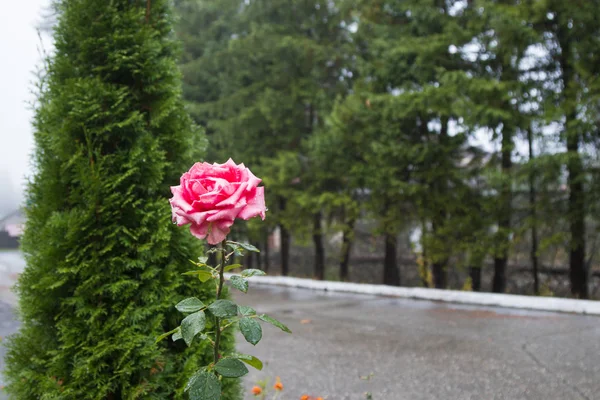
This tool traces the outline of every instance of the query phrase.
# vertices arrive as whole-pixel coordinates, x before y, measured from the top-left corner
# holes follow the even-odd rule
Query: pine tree
[[[506,288],[506,272],[510,250],[513,244],[511,238],[517,229],[514,194],[515,176],[513,161],[515,153],[515,142],[520,132],[524,137],[529,124],[531,107],[522,107],[526,101],[528,86],[522,68],[522,61],[529,46],[536,42],[531,27],[527,22],[527,7],[519,2],[489,0],[471,14],[470,24],[475,32],[472,42],[477,44],[479,50],[470,54],[475,60],[471,71],[472,77],[463,87],[462,91],[466,92],[469,104],[464,115],[473,130],[483,128],[492,133],[492,139],[500,143],[499,154],[491,158],[488,168],[481,171],[487,176],[488,188],[497,195],[489,197],[484,206],[485,211],[495,219],[490,225],[497,227],[492,243],[494,266],[492,288],[493,292],[504,292]]]
[[[6,389],[14,399],[184,399],[183,388],[192,372],[209,361],[213,351],[200,342],[188,350],[183,343],[164,341],[157,345],[154,338],[178,325],[180,317],[173,307],[180,299],[198,291],[198,285],[186,283],[181,274],[200,250],[198,241],[185,230],[170,224],[169,189],[198,157],[205,143],[183,108],[176,62],[177,47],[172,37],[171,4],[166,0],[128,1],[64,0],[55,2],[59,18],[54,33],[56,52],[47,63],[47,72],[41,86],[34,124],[36,147],[34,157],[36,171],[28,189],[27,222],[22,247],[28,264],[19,281],[21,330],[9,341],[6,374],[9,383]],[[224,397],[234,399],[240,396],[236,384],[227,384]],[[226,337],[227,346],[233,346],[233,337]],[[199,295],[207,298],[210,289]]]
[[[181,1],[180,10],[184,24],[180,28],[186,49],[183,66],[186,98],[194,111],[194,116],[217,140],[211,140],[211,157],[226,153],[234,158],[256,166],[256,171],[265,179],[271,220],[276,222],[281,234],[281,265],[283,275],[289,273],[289,248],[292,238],[292,231],[305,233],[308,228],[316,247],[317,276],[322,277],[324,273],[324,247],[322,243],[321,209],[316,199],[322,188],[304,179],[317,171],[308,156],[305,141],[321,128],[337,94],[348,88],[340,79],[344,59],[343,46],[347,31],[341,22],[343,16],[335,3],[322,0],[298,1],[261,1],[211,0],[192,5]],[[298,169],[281,171],[281,163],[287,161]],[[288,173],[294,174],[291,178],[301,183],[291,186]],[[303,196],[307,190],[311,190],[311,196]],[[287,158],[293,153],[294,160]]]
[[[456,85],[446,77],[467,64],[458,54],[450,52],[448,48],[461,46],[468,38],[463,29],[464,17],[461,12],[450,11],[460,2],[430,1],[406,1],[383,0],[358,2],[358,28],[355,38],[359,60],[354,93],[338,106],[332,120],[346,133],[348,142],[352,143],[353,132],[360,132],[364,138],[353,151],[361,155],[363,166],[352,168],[371,192],[368,205],[379,224],[379,230],[385,235],[384,283],[397,285],[400,281],[396,259],[396,237],[400,230],[411,229],[417,223],[432,227],[424,233],[432,266],[435,286],[442,288],[447,286],[446,272],[448,260],[452,254],[454,235],[450,221],[463,211],[461,200],[457,195],[464,184],[458,166],[466,139],[464,132],[450,132],[450,125],[459,125],[459,116],[454,108]]]
[[[586,299],[589,295],[588,281],[590,257],[586,258],[589,230],[585,224],[589,210],[594,208],[594,198],[588,195],[593,175],[588,161],[596,157],[596,151],[587,149],[587,144],[596,145],[599,131],[597,121],[598,108],[597,104],[598,88],[598,40],[600,33],[597,21],[600,16],[598,1],[583,2],[579,4],[550,0],[532,6],[532,22],[539,35],[544,37],[543,46],[545,55],[540,63],[540,70],[544,71],[548,77],[545,82],[545,121],[554,121],[560,128],[561,139],[565,146],[565,153],[554,156],[564,165],[567,173],[568,198],[566,202],[566,220],[568,235],[567,249],[569,256],[569,278],[572,296]]]

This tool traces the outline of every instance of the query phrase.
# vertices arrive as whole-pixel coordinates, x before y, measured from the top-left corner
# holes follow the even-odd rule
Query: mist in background
[[[32,103],[35,99],[33,93],[36,80],[35,71],[40,64],[42,47],[49,51],[51,41],[48,33],[42,32],[38,36],[38,28],[44,28],[49,11],[51,0],[24,0],[6,2],[0,15],[0,52],[4,61],[0,64],[0,218],[19,207],[23,200],[26,178],[32,174],[30,159],[33,148],[33,131],[31,123],[33,116]]]

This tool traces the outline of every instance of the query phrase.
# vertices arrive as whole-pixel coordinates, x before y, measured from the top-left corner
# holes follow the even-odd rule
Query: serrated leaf
[[[181,326],[181,330],[182,336],[187,345],[189,346],[197,334],[204,330],[206,322],[205,312],[199,311],[189,315],[182,321]]]
[[[207,271],[202,271],[201,269],[200,273],[196,274],[198,275],[198,279],[203,283],[213,278],[213,274],[211,272]]]
[[[261,360],[256,357],[250,355],[237,353],[231,356],[241,360],[242,361],[258,370],[262,370],[263,366],[263,364]]]
[[[247,293],[248,289],[248,281],[239,276],[235,275],[230,277],[230,281],[231,285],[242,292]]]
[[[184,275],[193,276],[198,276],[198,279],[203,283],[207,281],[212,278],[213,278],[213,274],[209,271],[203,270],[195,270],[193,271],[188,271],[182,274]]]
[[[208,256],[201,256],[199,257],[198,258],[198,262],[202,264],[206,264],[208,260]]]
[[[252,308],[248,306],[240,305],[238,305],[238,309],[240,314],[244,316],[255,315],[256,315],[256,311]]]
[[[177,332],[174,333],[172,337],[172,341],[176,341],[182,339],[182,336],[180,326],[177,331]]]
[[[186,299],[185,299],[180,302],[175,306],[177,310],[183,313],[189,313],[198,311],[206,306],[200,300],[195,297],[191,297]]]
[[[220,400],[221,396],[221,384],[216,375],[205,370],[202,370],[193,375],[188,382],[186,387],[186,391],[189,391],[189,396],[190,400]]]
[[[262,337],[262,329],[260,325],[255,318],[244,317],[239,320],[239,324],[240,330],[247,342],[251,343],[252,345],[256,345],[260,341]]]
[[[157,343],[161,341],[170,335],[173,334],[179,330],[179,327],[176,328],[168,332],[164,333],[157,337],[155,343]]]
[[[238,246],[248,251],[256,252],[260,252],[260,250],[254,246],[248,243],[238,242],[231,241],[227,241],[227,244],[232,246],[233,249],[237,248]]]
[[[229,241],[227,241],[226,244],[226,246],[230,248],[230,249],[235,251],[236,250],[240,247],[237,242]]]
[[[248,251],[255,252],[260,252],[260,250],[254,246],[248,243],[238,243],[242,248]]]
[[[260,276],[264,276],[267,274],[263,271],[258,269],[247,269],[243,271],[242,270],[241,275],[244,277]]]
[[[192,375],[189,379],[185,386],[184,391],[185,392],[189,391],[196,381],[196,380],[200,378],[201,374],[207,370],[204,368],[203,368]]]
[[[224,272],[225,272],[238,268],[242,267],[242,265],[240,264],[232,264],[230,265],[229,265],[224,268]]]
[[[233,358],[225,358],[220,360],[215,365],[215,370],[221,375],[225,377],[233,378],[237,378],[245,375],[249,372],[246,366],[242,362],[237,359]]]
[[[288,333],[292,333],[290,329],[282,323],[279,321],[265,314],[261,314],[263,315],[259,315],[259,318],[265,322],[269,323],[277,327],[283,331]]]
[[[229,300],[217,300],[207,307],[214,316],[221,318],[226,318],[233,317],[237,316],[237,305]]]

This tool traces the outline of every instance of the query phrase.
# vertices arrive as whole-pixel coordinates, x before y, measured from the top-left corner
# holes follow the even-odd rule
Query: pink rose
[[[190,230],[193,235],[201,239],[207,238],[208,243],[216,244],[224,240],[236,218],[247,220],[259,215],[264,221],[265,215],[264,187],[257,187],[262,180],[253,175],[251,171],[242,164],[237,165],[230,158],[226,163],[222,164],[197,163],[180,178],[180,185],[171,187],[173,196],[170,200],[173,221],[179,226],[191,224]]]

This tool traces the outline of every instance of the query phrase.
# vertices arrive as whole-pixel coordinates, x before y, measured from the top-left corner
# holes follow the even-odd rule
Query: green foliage
[[[222,318],[234,317],[238,313],[236,304],[229,300],[217,300],[207,307],[208,309],[214,316]]]
[[[262,370],[263,366],[263,363],[257,358],[253,356],[244,354],[241,354],[237,353],[239,354],[235,354],[231,355],[233,356],[258,370]]]
[[[240,361],[234,358],[226,358],[221,360],[215,364],[215,371],[224,377],[237,378],[245,375],[249,372],[245,365]]]
[[[216,161],[230,156],[255,166],[265,184],[270,214],[269,222],[258,229],[268,230],[277,225],[300,232],[306,231],[301,216],[311,217],[320,207],[318,199],[326,184],[321,178],[323,171],[308,153],[307,141],[313,133],[322,129],[336,96],[347,91],[348,85],[344,77],[344,68],[349,62],[345,49],[349,44],[349,32],[345,23],[347,16],[341,4],[319,0],[301,1],[253,1],[212,0],[200,2],[180,2],[178,7],[181,17],[179,32],[186,50],[182,62],[184,78],[184,93],[197,122],[206,127],[210,140],[210,159]],[[248,230],[257,237],[261,235],[249,223]]]
[[[190,399],[199,400],[219,400],[221,397],[221,392],[222,388],[217,376],[211,372],[206,370],[201,370],[192,377],[189,382],[187,388],[189,391]]]
[[[238,305],[231,301],[221,298],[225,278],[224,274],[225,266],[231,257],[238,254],[243,255],[244,250],[255,252],[259,250],[250,244],[230,241],[226,241],[219,247],[215,246],[213,252],[222,254],[222,263],[214,267],[206,265],[204,258],[200,259],[196,266],[209,268],[212,272],[210,279],[216,281],[216,298],[206,307],[198,298],[189,298],[180,302],[176,307],[180,312],[196,311],[184,318],[179,327],[158,337],[157,342],[162,340],[172,334],[173,342],[182,337],[189,347],[196,337],[212,346],[214,358],[211,363],[199,364],[203,366],[192,375],[186,386],[190,400],[220,399],[221,394],[221,378],[238,378],[247,374],[248,370],[244,363],[252,366],[260,370],[263,364],[258,358],[248,355],[233,353],[227,344],[221,348],[221,336],[229,328],[237,325],[246,340],[254,346],[262,339],[262,329],[257,318],[272,324],[287,333],[292,333],[284,324],[264,314],[257,316],[255,310],[248,306]],[[237,275],[233,275],[229,280],[231,285],[245,292],[248,290],[248,281]],[[204,308],[210,311],[212,325],[208,328]],[[248,269],[250,275],[264,275],[263,271]]]
[[[259,323],[254,318],[248,317],[244,317],[239,320],[239,324],[240,330],[247,342],[251,343],[251,344],[255,345],[261,340],[262,336],[262,329]]]
[[[248,281],[239,276],[232,276],[230,280],[231,285],[235,288],[245,293],[248,291]]]
[[[153,342],[156,336],[177,326],[172,307],[191,294],[191,288],[182,275],[189,258],[202,252],[195,240],[170,224],[169,186],[177,182],[181,172],[203,153],[205,139],[181,106],[180,77],[176,66],[177,48],[172,36],[171,5],[168,1],[137,2],[125,1],[66,0],[54,2],[59,19],[54,33],[55,49],[41,84],[35,119],[35,174],[28,187],[27,220],[22,246],[28,264],[19,281],[21,329],[8,343],[6,392],[15,399],[181,399],[193,366],[211,357],[211,349],[204,343],[194,343],[188,350],[183,342]],[[226,381],[223,398],[236,399],[240,395],[238,383]],[[224,337],[224,348],[233,349],[233,335]],[[210,301],[212,293],[202,286],[199,296]]]
[[[594,2],[462,0],[437,1],[400,0],[280,1],[209,0],[176,2],[182,20],[177,29],[185,48],[182,64],[185,97],[195,120],[205,128],[210,138],[210,159],[218,162],[230,156],[255,164],[267,188],[270,218],[267,225],[248,224],[235,234],[262,239],[276,226],[292,232],[295,243],[322,242],[324,233],[343,232],[342,254],[351,247],[356,221],[374,223],[373,233],[395,238],[400,232],[421,232],[423,266],[435,287],[447,287],[446,270],[452,267],[481,268],[494,258],[496,276],[494,290],[505,291],[505,266],[525,242],[546,262],[563,249],[578,283],[572,294],[586,297],[587,269],[594,258],[598,203],[598,101],[600,94],[598,47],[600,7]],[[540,237],[523,240],[527,232],[537,231]],[[525,141],[531,141],[531,151],[525,149]],[[323,229],[321,221],[333,222]]]
[[[204,330],[206,325],[206,317],[204,311],[199,311],[189,315],[182,321],[181,326],[181,334],[185,342],[189,346],[196,335]]]
[[[190,298],[188,298],[183,300],[175,306],[177,310],[183,313],[195,312],[200,310],[204,308],[205,307],[203,303],[198,299],[194,297]]]
[[[286,326],[279,321],[265,314],[263,314],[258,316],[259,319],[263,320],[263,321],[271,324],[278,328],[287,333],[292,333],[287,326]]]

